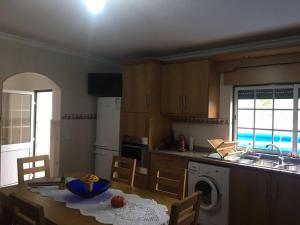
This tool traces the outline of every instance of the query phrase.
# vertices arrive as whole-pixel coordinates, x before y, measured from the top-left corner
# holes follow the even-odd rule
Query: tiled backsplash
[[[95,113],[66,113],[62,115],[61,119],[64,120],[93,120],[97,118],[97,114]]]
[[[229,119],[221,118],[211,118],[213,119],[207,118],[203,118],[195,116],[175,116],[171,117],[172,122],[180,122],[191,123],[208,124],[215,124],[228,125],[229,123]]]

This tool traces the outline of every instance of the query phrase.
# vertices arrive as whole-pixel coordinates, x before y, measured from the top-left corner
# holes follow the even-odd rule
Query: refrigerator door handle
[[[103,145],[102,145],[94,144],[96,148],[103,148],[104,149],[108,147]]]

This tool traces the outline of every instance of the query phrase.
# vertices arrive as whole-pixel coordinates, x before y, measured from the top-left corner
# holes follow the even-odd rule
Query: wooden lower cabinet
[[[291,175],[282,173],[282,174],[244,168],[232,168],[230,178],[230,221],[229,225],[300,225],[300,219],[299,209],[300,200],[300,176]]]
[[[268,189],[269,175],[260,171],[251,170],[242,168],[232,168],[230,172],[230,196],[229,194],[230,204],[229,213],[230,225],[267,225],[268,223],[269,212],[268,205],[269,205],[268,198]]]
[[[292,176],[281,174],[277,175],[273,175],[272,184],[273,189],[272,194],[272,198],[273,200],[270,205],[271,214],[270,221],[270,225],[300,225],[300,212],[299,214],[300,206],[300,176]]]

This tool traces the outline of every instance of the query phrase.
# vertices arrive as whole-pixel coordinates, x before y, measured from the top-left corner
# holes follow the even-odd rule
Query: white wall
[[[229,125],[215,124],[210,124],[188,123],[173,123],[173,128],[175,136],[182,134],[186,136],[189,140],[189,137],[194,137],[194,143],[196,146],[209,147],[209,144],[207,143],[207,139],[217,138],[221,138],[226,141],[231,140],[231,123]],[[221,75],[220,87],[219,118],[229,119],[231,121],[232,115],[232,98],[233,86],[223,86],[223,75]]]
[[[0,85],[11,75],[27,72],[31,72],[45,75],[55,82],[62,89],[61,104],[61,114],[70,113],[96,113],[96,98],[87,94],[87,81],[86,77],[88,72],[120,72],[120,66],[94,61],[73,56],[44,48],[34,46],[23,43],[17,41],[0,38]],[[90,171],[93,167],[93,144],[95,140],[95,120],[84,120],[62,120],[61,123],[61,168],[62,172],[83,171]]]

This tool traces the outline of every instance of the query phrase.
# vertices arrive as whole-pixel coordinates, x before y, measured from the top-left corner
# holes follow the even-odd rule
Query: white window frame
[[[294,104],[293,109],[289,109],[289,110],[293,110],[293,114],[292,147],[292,152],[293,154],[297,154],[298,146],[297,142],[298,138],[298,133],[300,130],[300,126],[298,129],[298,111],[300,111],[298,104],[298,100],[300,96],[298,96],[298,89],[300,88],[300,84],[295,84],[277,85],[273,84],[271,85],[267,85],[245,86],[235,86],[234,89],[234,101],[233,99],[234,106],[233,123],[234,121],[233,130],[233,134],[234,140],[237,140],[237,132],[238,126],[237,128],[238,123],[237,123],[238,101],[238,91],[241,90],[247,90],[268,89],[289,88],[293,88],[294,100]],[[274,125],[274,120],[272,120],[272,129],[262,129],[265,130],[271,130],[272,132],[272,141],[273,139],[274,131],[289,131],[290,133],[290,130],[273,129]],[[270,150],[260,149],[254,149],[255,151],[265,153],[269,153],[274,154],[274,151]],[[254,102],[254,110],[256,110],[256,103],[255,105],[256,100],[256,96],[255,95]],[[274,95],[273,97],[273,106],[272,111],[274,117]],[[255,113],[254,115],[254,124],[255,122]],[[287,110],[285,109],[277,109],[280,110]],[[254,125],[253,129],[256,130]],[[250,127],[245,129],[251,129]]]

